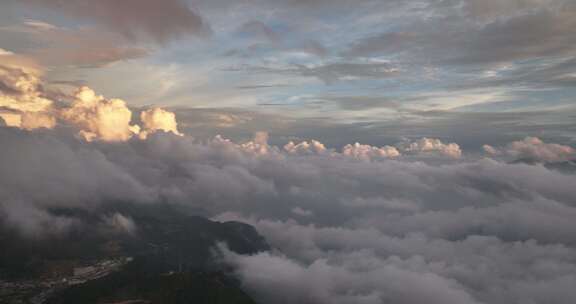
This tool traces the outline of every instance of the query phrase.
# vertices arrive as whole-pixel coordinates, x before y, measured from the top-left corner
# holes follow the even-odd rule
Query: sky
[[[57,237],[91,228],[78,217],[50,212],[57,206],[95,211],[107,204],[126,201],[137,204],[169,203],[188,207],[215,221],[240,221],[253,225],[275,249],[250,256],[234,254],[222,243],[218,257],[231,266],[245,290],[262,303],[365,304],[507,304],[511,303],[576,304],[576,103],[576,2],[569,0],[243,0],[237,1],[205,0],[1,0],[0,5],[0,226],[31,240]],[[140,223],[122,214],[102,214],[102,225],[109,225],[109,218],[121,218],[130,228],[130,237],[137,236]]]
[[[469,149],[478,150],[488,140],[501,144],[529,134],[567,144],[574,143],[574,70],[576,5],[570,0],[450,0],[322,1],[277,0],[211,1],[125,1],[120,5],[113,1],[91,1],[7,0],[0,4],[0,38],[2,50],[30,58],[43,67],[46,84],[73,91],[71,84],[86,84],[105,96],[121,98],[132,106],[159,105],[193,111],[191,121],[182,121],[182,126],[208,137],[217,133],[247,140],[257,130],[271,130],[277,140],[320,138],[334,147],[345,145],[349,138],[342,139],[341,129],[367,144],[391,144],[406,138],[428,136],[457,141]]]

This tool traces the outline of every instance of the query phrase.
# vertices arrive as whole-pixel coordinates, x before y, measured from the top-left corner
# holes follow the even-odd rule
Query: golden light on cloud
[[[0,118],[6,126],[30,130],[41,128],[53,129],[59,122],[77,129],[78,136],[87,141],[106,141],[110,142],[125,141],[135,136],[144,139],[149,135],[159,131],[182,135],[178,130],[175,114],[160,108],[153,108],[142,112],[140,118],[143,124],[143,130],[136,124],[132,124],[133,116],[125,101],[117,98],[108,99],[98,94],[91,88],[84,86],[80,87],[72,97],[70,105],[58,105],[46,95],[43,89],[40,70],[29,66],[21,66],[18,61],[14,61],[14,55],[7,52],[0,54],[0,84],[2,88],[0,95]]]
[[[27,64],[24,59],[10,52],[2,50],[0,53],[0,88],[0,118],[9,126],[16,127],[29,130],[39,128],[51,128],[55,126],[56,122],[55,118],[50,114],[53,106],[53,101],[44,97],[41,89],[40,70],[32,64]]]
[[[120,99],[106,99],[102,96],[98,95],[91,89],[87,87],[81,87],[75,95],[75,99],[69,108],[63,109],[61,113],[61,118],[80,129],[79,135],[87,141],[99,140],[108,141],[125,141],[129,139],[134,135],[139,133],[139,126],[130,124],[132,117],[132,113],[127,107],[125,102]]]
[[[170,132],[177,135],[182,135],[177,128],[177,123],[176,119],[175,114],[166,110],[159,108],[152,108],[142,112],[140,116],[141,121],[143,125],[144,130],[140,134],[141,139],[145,139],[148,135],[157,131]]]

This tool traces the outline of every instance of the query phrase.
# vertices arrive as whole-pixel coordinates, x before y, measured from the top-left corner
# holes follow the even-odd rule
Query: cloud
[[[569,303],[576,295],[563,282],[572,282],[574,265],[571,260],[575,249],[562,246],[539,244],[535,241],[509,242],[492,237],[470,236],[459,241],[431,238],[418,234],[395,237],[373,228],[361,229],[351,229],[340,227],[322,227],[286,222],[261,220],[255,221],[243,220],[256,225],[260,231],[266,231],[266,236],[274,245],[281,244],[280,250],[287,252],[292,258],[279,254],[264,253],[248,257],[227,254],[227,260],[236,266],[236,271],[246,286],[264,301],[288,299],[288,303],[303,302],[299,295],[312,302],[323,303],[380,303],[386,300],[395,303],[507,303],[511,297],[544,304],[548,299],[542,297],[550,296],[559,303]],[[408,293],[405,285],[415,286]],[[536,280],[530,275],[544,276]],[[542,264],[550,263],[548,268]]]
[[[550,299],[559,303],[572,303],[575,297],[573,288],[576,250],[574,193],[576,176],[529,164],[511,164],[489,159],[480,160],[463,153],[459,144],[430,137],[400,143],[394,146],[353,144],[338,150],[315,140],[289,143],[281,148],[274,143],[295,139],[287,136],[277,139],[262,130],[247,142],[235,142],[219,136],[206,141],[180,135],[175,114],[161,109],[151,108],[140,113],[140,122],[133,121],[132,112],[123,100],[104,98],[85,86],[78,89],[71,103],[55,103],[42,86],[41,71],[15,64],[15,55],[9,54],[1,71],[3,112],[19,114],[22,125],[30,113],[47,115],[57,120],[59,127],[48,130],[22,130],[0,126],[0,221],[31,238],[64,233],[84,223],[79,218],[53,215],[49,210],[60,206],[91,209],[110,202],[156,203],[169,202],[200,209],[216,219],[237,219],[255,225],[281,253],[274,252],[252,256],[226,255],[242,282],[256,297],[273,302],[363,303],[508,303],[516,301],[544,303]],[[572,148],[529,138],[504,147],[502,151],[551,159],[565,157]],[[103,225],[118,232],[131,233],[136,224],[119,213],[102,218]],[[222,121],[217,112],[211,112],[211,119]],[[81,134],[80,140],[69,133]],[[462,119],[465,126],[472,119]]]
[[[268,144],[268,132],[259,131],[255,133],[252,140],[236,146],[244,151],[258,155],[276,157],[282,157],[283,153],[294,156],[303,156],[322,155],[326,157],[341,158],[346,158],[367,161],[375,161],[399,157],[403,155],[401,151],[405,152],[407,156],[418,158],[432,158],[436,157],[457,159],[462,156],[462,152],[459,146],[455,143],[445,144],[438,139],[424,138],[414,142],[401,142],[392,147],[388,145],[380,147],[371,146],[358,143],[345,145],[339,153],[332,149],[327,148],[322,142],[316,140],[304,141],[297,143],[290,141],[281,148]],[[232,145],[235,145],[230,141],[217,135],[216,140]]]
[[[65,216],[60,216],[50,213],[49,209],[55,207],[71,207],[90,208],[108,200],[136,199],[140,197],[139,201],[145,201],[146,189],[128,173],[111,162],[100,152],[73,143],[67,135],[60,137],[56,133],[26,132],[12,128],[0,128],[0,135],[3,153],[0,162],[0,168],[4,173],[0,175],[1,185],[0,194],[2,202],[0,206],[0,217],[25,235],[35,237],[64,233],[80,224],[81,220]],[[52,134],[47,136],[42,134]]]
[[[145,138],[149,133],[153,133],[158,131],[169,132],[178,135],[182,135],[178,130],[175,114],[160,108],[152,108],[145,111],[142,111],[140,116],[143,126],[143,130],[140,134],[141,137]]]
[[[259,155],[266,155],[270,153],[268,152],[273,152],[276,150],[274,149],[271,151],[271,148],[268,144],[268,140],[269,136],[267,132],[263,131],[255,132],[252,141],[246,142],[240,146],[243,150]]]
[[[496,156],[504,154],[513,157],[518,160],[537,162],[561,162],[576,159],[576,150],[569,146],[552,143],[546,143],[536,137],[527,137],[522,140],[509,143],[506,147],[499,149],[488,145],[484,145],[485,152],[492,156]]]
[[[52,100],[46,98],[42,88],[40,79],[41,71],[33,65],[23,65],[20,58],[12,54],[0,55],[0,119],[9,126],[17,127],[30,130],[40,128],[53,128],[56,122],[55,119],[50,112],[53,104]]]
[[[93,90],[87,87],[80,87],[75,95],[75,98],[70,107],[63,110],[61,115],[64,120],[73,125],[80,130],[78,134],[87,141],[99,140],[110,141],[125,141],[129,139],[134,135],[140,133],[140,128],[136,125],[130,125],[132,118],[132,113],[128,108],[123,100],[117,99],[106,99],[102,96],[97,95]]]
[[[306,141],[301,142],[296,144],[292,141],[285,145],[283,148],[287,153],[292,154],[320,154],[327,153],[328,151],[324,144],[320,142],[315,140],[311,140],[310,143]]]
[[[312,211],[303,209],[299,207],[296,207],[292,209],[291,212],[297,215],[305,217],[309,217],[314,215]]]
[[[327,48],[319,41],[308,38],[299,37],[299,33],[295,31],[292,27],[279,30],[273,28],[264,22],[257,20],[252,20],[242,24],[236,31],[239,37],[248,40],[249,45],[240,47],[239,49],[232,49],[227,52],[228,55],[238,55],[246,58],[255,56],[255,51],[262,52],[277,52],[289,54],[312,55],[322,57],[326,56],[329,52]]]
[[[381,147],[379,148],[368,145],[364,145],[357,143],[353,145],[350,144],[343,147],[342,152],[343,155],[363,160],[379,159],[384,158],[393,158],[397,157],[401,155],[396,147],[388,146]]]
[[[477,87],[492,87],[517,86],[539,88],[570,88],[576,81],[576,77],[571,73],[576,65],[576,58],[570,57],[557,60],[553,60],[547,64],[536,63],[532,64],[527,63],[520,65],[507,66],[504,70],[508,69],[504,75],[497,72],[491,77],[475,81],[467,85]],[[460,84],[460,86],[465,85],[467,84]]]
[[[408,152],[417,153],[433,154],[437,154],[448,157],[453,158],[459,158],[463,155],[459,145],[455,143],[451,143],[445,144],[441,140],[432,138],[423,138],[415,142],[407,143],[403,149]]]
[[[576,151],[572,147],[561,145],[542,142],[539,138],[533,137],[528,137],[521,141],[517,141],[510,144],[507,153],[508,153],[519,158],[527,158],[531,159],[556,162],[554,161],[562,161],[574,158],[576,157]]]
[[[271,43],[278,43],[281,38],[274,30],[264,23],[260,21],[253,21],[255,20],[244,23],[238,30],[239,32],[247,35],[254,36],[258,39],[262,39]]]
[[[369,267],[367,262],[361,262],[362,256],[353,257],[348,260],[346,265],[333,265],[324,260],[319,260],[309,265],[302,265],[283,256],[262,253],[252,256],[242,256],[226,251],[226,259],[237,267],[237,272],[247,288],[255,293],[258,299],[265,302],[275,302],[282,299],[287,303],[380,303],[387,301],[394,303],[445,303],[478,304],[474,299],[457,283],[433,274],[421,273],[397,267],[391,264],[370,265],[373,269],[362,272],[357,271],[357,267]],[[411,286],[409,291],[405,286]]]
[[[26,20],[20,24],[0,27],[0,36],[15,44],[19,42],[24,46],[19,48],[19,53],[33,59],[44,66],[100,67],[115,62],[143,57],[149,54],[149,50],[141,47],[128,46],[122,38],[115,33],[103,32],[95,28],[88,27],[72,28],[59,27],[39,20]]]
[[[175,113],[159,108],[152,108],[141,112],[140,117],[143,128],[138,125],[132,124],[132,111],[127,107],[126,102],[120,99],[107,99],[102,96],[98,95],[90,88],[83,86],[78,89],[74,95],[74,99],[70,105],[59,110],[59,117],[66,124],[74,126],[78,130],[78,135],[86,141],[92,141],[96,140],[113,142],[126,141],[135,136],[145,139],[149,135],[160,131],[172,133],[176,135],[183,135],[178,131]]]
[[[337,62],[331,63],[310,66],[304,65],[298,65],[294,68],[285,71],[288,72],[297,74],[308,77],[315,77],[329,84],[343,80],[350,80],[366,78],[369,79],[378,79],[391,77],[399,73],[399,69],[388,63],[360,63]]]
[[[86,141],[126,141],[138,134],[143,139],[149,135],[159,131],[168,132],[178,135],[183,135],[178,131],[175,113],[159,108],[152,108],[141,113],[140,117],[144,128],[141,133],[140,126],[132,124],[132,112],[122,99],[108,99],[96,94],[91,88],[84,86],[79,87],[75,93],[70,104],[57,103],[47,97],[48,93],[43,88],[40,70],[23,66],[13,66],[10,61],[2,61],[4,57],[12,58],[12,55],[2,55],[0,59],[0,118],[7,126],[29,130],[42,128],[53,129],[59,121],[78,130],[78,135]]]
[[[33,239],[41,239],[48,236],[57,236],[62,234],[79,225],[80,222],[71,218],[59,216],[55,216],[44,210],[28,206],[24,203],[7,205],[5,203],[0,206],[0,216],[2,220],[1,224],[11,227],[16,227],[23,236]]]
[[[575,36],[574,25],[576,7],[569,1],[485,1],[468,0],[464,1],[443,1],[441,6],[436,5],[440,17],[421,22],[411,23],[398,30],[385,32],[360,39],[342,54],[349,56],[370,56],[386,54],[393,54],[403,56],[413,63],[432,63],[438,65],[448,64],[455,65],[484,65],[521,60],[545,58],[568,57],[574,52],[574,42]],[[448,8],[463,8],[465,16],[453,16]],[[482,23],[477,21],[469,16],[482,17]]]
[[[556,7],[567,2],[562,0],[521,0],[509,1],[487,0],[453,0],[454,5],[461,5],[461,8],[466,16],[483,20],[487,19],[492,20],[499,17],[505,17],[516,14],[522,13],[526,13],[527,10],[541,9],[547,7]]]
[[[0,48],[0,56],[14,55],[14,53]]]
[[[327,84],[333,84],[340,81],[363,79],[382,79],[389,78],[398,74],[401,71],[391,63],[383,62],[329,62],[331,63],[311,64],[307,65],[301,64],[294,64],[286,67],[278,66],[246,66],[232,67],[225,70],[230,71],[245,71],[263,73],[281,74],[296,75],[306,77],[313,77],[318,79]]]
[[[119,213],[114,213],[114,214],[104,217],[103,221],[107,227],[113,230],[114,232],[132,235],[132,234],[136,233],[137,226],[131,218],[123,215]]]
[[[501,154],[501,153],[498,149],[490,145],[483,145],[483,147],[482,147],[485,153],[489,154],[487,155],[496,156]]]
[[[551,299],[559,303],[570,303],[576,296],[570,284],[574,280],[576,248],[574,229],[576,176],[529,164],[511,164],[489,159],[462,158],[440,163],[417,155],[359,161],[330,149],[324,153],[292,153],[270,144],[268,133],[260,133],[247,143],[237,143],[219,137],[204,141],[164,132],[153,133],[145,139],[113,143],[78,140],[59,128],[37,133],[1,127],[0,144],[3,150],[0,159],[0,220],[27,235],[41,237],[43,227],[62,227],[51,233],[62,233],[82,223],[78,218],[57,218],[48,211],[57,206],[92,208],[114,201],[140,203],[169,202],[200,209],[217,220],[239,220],[254,225],[280,253],[274,252],[252,256],[226,255],[225,259],[232,265],[243,285],[259,299],[274,302],[300,303],[304,301],[319,303],[432,303],[508,303],[519,300],[543,303]],[[118,218],[109,220],[123,227],[129,222]]]
[[[325,96],[320,99],[325,99],[328,103],[332,102],[334,103],[343,110],[354,111],[361,111],[370,109],[387,108],[394,109],[398,109],[402,106],[398,102],[392,99],[387,97],[373,96]]]
[[[63,234],[83,223],[79,218],[58,216],[50,211],[59,206],[90,209],[112,202],[127,201],[137,204],[178,203],[220,220],[234,219],[255,225],[277,251],[250,256],[224,254],[245,288],[258,299],[274,303],[546,303],[573,304],[576,300],[576,245],[575,202],[576,177],[571,172],[559,172],[528,163],[505,163],[500,157],[529,158],[547,162],[569,160],[574,151],[567,143],[573,136],[573,113],[554,111],[492,113],[443,111],[408,111],[390,119],[366,119],[361,111],[380,107],[399,108],[387,99],[348,92],[349,87],[333,88],[332,92],[345,91],[348,97],[321,93],[319,100],[353,112],[353,124],[326,112],[298,120],[237,110],[179,109],[175,114],[153,108],[141,112],[130,109],[125,102],[100,96],[84,87],[70,103],[56,103],[42,83],[40,70],[25,65],[16,47],[1,52],[5,60],[1,74],[2,121],[28,130],[0,126],[0,222],[31,238]],[[313,78],[329,83],[350,80],[381,80],[398,74],[397,64],[353,58],[379,56],[409,61],[407,69],[425,64],[490,65],[509,60],[548,59],[501,71],[488,85],[561,84],[570,86],[573,63],[569,58],[573,46],[571,8],[535,7],[534,1],[435,1],[458,8],[455,16],[428,10],[422,24],[404,27],[411,21],[392,10],[402,24],[386,24],[387,34],[372,34],[379,29],[369,20],[386,20],[366,2],[346,1],[284,1],[272,4],[277,7],[299,7],[299,11],[309,15],[345,10],[361,15],[368,38],[351,46],[350,57],[292,65],[269,65],[248,71]],[[100,219],[104,228],[123,233],[137,232],[137,224],[123,214],[109,214]],[[130,53],[103,52],[99,61],[96,49],[88,58],[73,59],[74,65],[98,65],[130,57]],[[132,37],[140,42],[168,42],[179,34],[158,36],[141,26]],[[29,20],[25,30],[47,33],[56,30],[54,25]],[[480,144],[497,159],[480,159],[472,153]],[[92,33],[81,27],[78,33],[58,36],[89,46],[75,35]],[[329,43],[331,52],[353,35],[345,33]],[[531,138],[510,143],[519,134],[537,134],[543,139]],[[42,125],[53,126],[36,115],[58,122],[52,130],[35,130]],[[88,19],[100,24],[107,21],[94,11]],[[42,62],[65,63],[39,52]],[[234,140],[210,136],[224,129]],[[366,16],[350,8],[374,10],[375,15]],[[307,25],[311,31],[329,34],[329,29]],[[548,138],[564,138],[564,145],[550,143]],[[267,130],[246,141],[252,130]],[[65,54],[70,45],[63,43],[62,58],[74,58]],[[406,135],[413,140],[393,145]],[[90,6],[109,5],[95,0]],[[297,24],[302,20],[299,15],[290,20]],[[104,49],[117,45],[98,43]],[[85,16],[67,8],[75,16]],[[79,139],[69,134],[85,134]],[[74,112],[63,118],[63,111]],[[428,84],[414,88],[422,91]]]
[[[128,0],[119,2],[114,0],[82,1],[67,0],[63,1],[47,0],[24,0],[22,4],[46,8],[68,16],[97,23],[111,31],[116,32],[131,40],[144,41],[150,41],[162,44],[179,37],[186,35],[201,35],[209,33],[209,27],[203,19],[183,1],[177,0],[158,1],[152,0]]]

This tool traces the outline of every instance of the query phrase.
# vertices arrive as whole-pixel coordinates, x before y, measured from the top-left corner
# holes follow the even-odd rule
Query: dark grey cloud
[[[95,22],[116,33],[121,33],[124,37],[135,40],[153,41],[159,43],[165,43],[180,36],[193,34],[202,35],[209,32],[209,27],[199,14],[182,1],[178,0],[157,1],[153,0],[127,0],[123,1],[107,0],[83,0],[79,1],[71,0],[24,0],[22,4],[38,7],[46,8],[68,16]]]

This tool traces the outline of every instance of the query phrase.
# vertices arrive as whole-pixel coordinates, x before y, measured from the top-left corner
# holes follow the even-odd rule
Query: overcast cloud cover
[[[92,210],[115,201],[143,204],[177,203],[218,221],[236,220],[254,225],[275,250],[251,256],[235,255],[222,246],[218,257],[230,264],[245,289],[263,303],[525,304],[576,304],[576,108],[574,104],[576,77],[576,3],[571,0],[187,0],[73,0],[9,0],[0,2],[0,223],[31,239],[63,235],[85,224],[78,218],[51,214],[51,207],[70,207]],[[131,235],[138,234],[138,222],[118,213],[101,217],[102,228]]]

